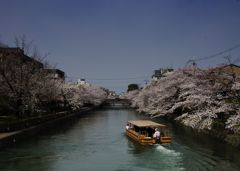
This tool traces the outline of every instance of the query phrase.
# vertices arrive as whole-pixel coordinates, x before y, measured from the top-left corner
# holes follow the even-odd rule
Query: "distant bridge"
[[[130,108],[130,104],[131,104],[129,100],[125,99],[115,98],[113,99],[106,99],[105,101],[102,105],[103,107],[116,108]]]

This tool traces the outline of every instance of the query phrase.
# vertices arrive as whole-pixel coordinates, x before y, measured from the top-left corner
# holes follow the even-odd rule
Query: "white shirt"
[[[159,137],[160,137],[160,132],[158,131],[156,131],[153,135],[154,138]]]

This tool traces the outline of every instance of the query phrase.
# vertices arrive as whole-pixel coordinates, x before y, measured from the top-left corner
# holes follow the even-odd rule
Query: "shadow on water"
[[[126,140],[127,138],[128,152],[131,154],[136,155],[140,155],[145,152],[150,148],[152,147],[149,145],[142,145],[132,139],[125,135]]]

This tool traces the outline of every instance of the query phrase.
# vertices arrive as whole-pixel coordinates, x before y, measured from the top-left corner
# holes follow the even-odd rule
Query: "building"
[[[44,69],[44,70],[47,74],[50,79],[56,79],[65,80],[65,72],[61,71],[63,70],[57,69]]]
[[[90,85],[91,84],[87,83],[85,79],[78,79],[77,84],[77,85],[82,86],[84,86],[89,87]]]
[[[155,70],[153,76],[152,74],[152,79],[155,80],[157,80],[161,78],[161,77],[165,77],[165,73],[166,74],[175,70],[168,68],[167,68],[160,68],[159,70]]]
[[[234,74],[240,76],[240,66],[232,64],[228,65],[226,65],[219,68],[219,71],[222,72],[230,74]]]
[[[12,62],[17,61],[18,58],[21,62],[27,62],[25,63],[29,62],[35,65],[35,67],[41,69],[39,68],[43,68],[43,64],[37,60],[26,55],[25,55],[23,50],[19,48],[0,47],[0,56],[1,60],[6,60],[10,62],[10,61]]]
[[[49,78],[54,79],[60,79],[65,80],[65,73],[62,71],[58,69],[44,69],[44,67],[43,63],[39,62],[39,61],[24,54],[24,52],[22,49],[18,48],[0,47],[0,59],[1,61],[4,60],[8,62],[10,64],[19,61],[25,63],[32,64],[34,64],[30,66],[34,66],[34,71],[35,69],[37,70],[42,69],[47,73]]]

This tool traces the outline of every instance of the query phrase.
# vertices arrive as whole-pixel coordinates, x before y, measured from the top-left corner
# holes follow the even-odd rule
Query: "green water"
[[[188,129],[181,128],[169,123],[165,123],[169,126],[173,139],[172,145],[163,146],[159,145],[147,146],[140,145],[125,136],[124,132],[126,121],[133,119],[142,119],[147,117],[136,113],[134,110],[121,109],[117,110],[110,109],[100,110],[81,115],[79,118],[61,124],[50,130],[37,136],[27,139],[7,148],[1,149],[0,156],[0,170],[18,171],[16,170],[26,171],[30,170],[35,171],[103,171],[124,171],[126,170],[133,171],[176,170],[240,170],[240,154],[238,150],[225,145],[218,141],[203,135],[195,134]]]

